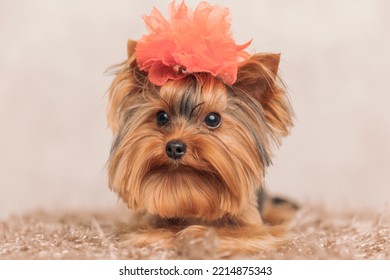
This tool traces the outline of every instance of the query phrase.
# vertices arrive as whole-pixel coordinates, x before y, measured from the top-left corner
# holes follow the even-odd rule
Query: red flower
[[[250,41],[243,45],[236,45],[232,37],[230,29],[229,9],[217,6],[213,6],[206,2],[201,2],[195,11],[190,10],[183,2],[177,7],[174,0],[169,7],[170,22],[154,7],[150,16],[144,16],[144,20],[151,34],[143,36],[139,41],[136,48],[136,58],[139,68],[148,73],[149,80],[156,85],[163,85],[166,81],[179,79],[189,73],[207,72],[221,79],[227,84],[231,85],[236,81],[238,64],[250,55],[243,50],[250,45]]]

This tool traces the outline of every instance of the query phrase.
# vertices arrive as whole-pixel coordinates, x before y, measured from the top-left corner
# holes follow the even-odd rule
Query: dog
[[[134,246],[142,247],[161,242],[168,248],[183,238],[201,238],[212,229],[219,241],[216,251],[222,258],[254,253],[274,248],[285,235],[286,229],[283,224],[291,218],[298,206],[286,200],[268,197],[264,190],[265,169],[271,164],[272,147],[280,145],[282,137],[287,136],[293,124],[293,112],[282,82],[278,76],[280,54],[261,53],[250,55],[242,50],[250,44],[236,45],[231,37],[228,9],[202,2],[195,11],[190,10],[183,1],[179,6],[173,1],[170,7],[170,21],[165,19],[155,8],[150,16],[144,19],[151,33],[136,41],[129,40],[127,46],[127,60],[119,66],[109,91],[108,122],[114,137],[108,162],[109,187],[136,213],[137,221],[128,236]]]

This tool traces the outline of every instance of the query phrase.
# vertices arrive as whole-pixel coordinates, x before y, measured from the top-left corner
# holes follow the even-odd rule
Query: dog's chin
[[[165,166],[152,169],[145,175],[142,182],[143,190],[143,207],[150,213],[158,215],[165,218],[198,218],[206,220],[215,220],[225,215],[235,211],[238,207],[238,199],[234,197],[229,193],[229,189],[217,173],[195,169],[189,166]]]

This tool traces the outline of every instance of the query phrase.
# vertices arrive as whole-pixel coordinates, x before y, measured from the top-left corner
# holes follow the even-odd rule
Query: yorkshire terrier
[[[266,168],[271,162],[273,144],[280,145],[282,137],[287,136],[292,125],[292,111],[282,83],[277,75],[280,58],[279,54],[260,53],[251,55],[242,50],[250,44],[236,45],[231,37],[228,9],[202,2],[194,12],[183,3],[177,6],[174,1],[170,7],[170,21],[165,19],[155,8],[150,16],[144,19],[151,33],[136,41],[128,40],[127,51],[128,57],[117,72],[109,91],[108,121],[114,136],[108,163],[109,185],[129,207],[137,213],[138,221],[128,236],[134,246],[142,247],[158,242],[169,248],[183,236],[200,237],[211,228],[219,238],[218,253],[223,257],[254,253],[275,247],[287,231],[282,224],[293,215],[296,205],[281,199],[272,199],[264,193],[264,177]]]

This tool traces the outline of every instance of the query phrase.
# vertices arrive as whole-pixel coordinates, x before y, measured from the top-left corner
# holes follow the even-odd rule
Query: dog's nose
[[[177,160],[175,159],[180,159],[186,152],[186,145],[184,142],[180,141],[172,140],[174,141],[169,141],[166,146],[166,153],[168,157]]]

